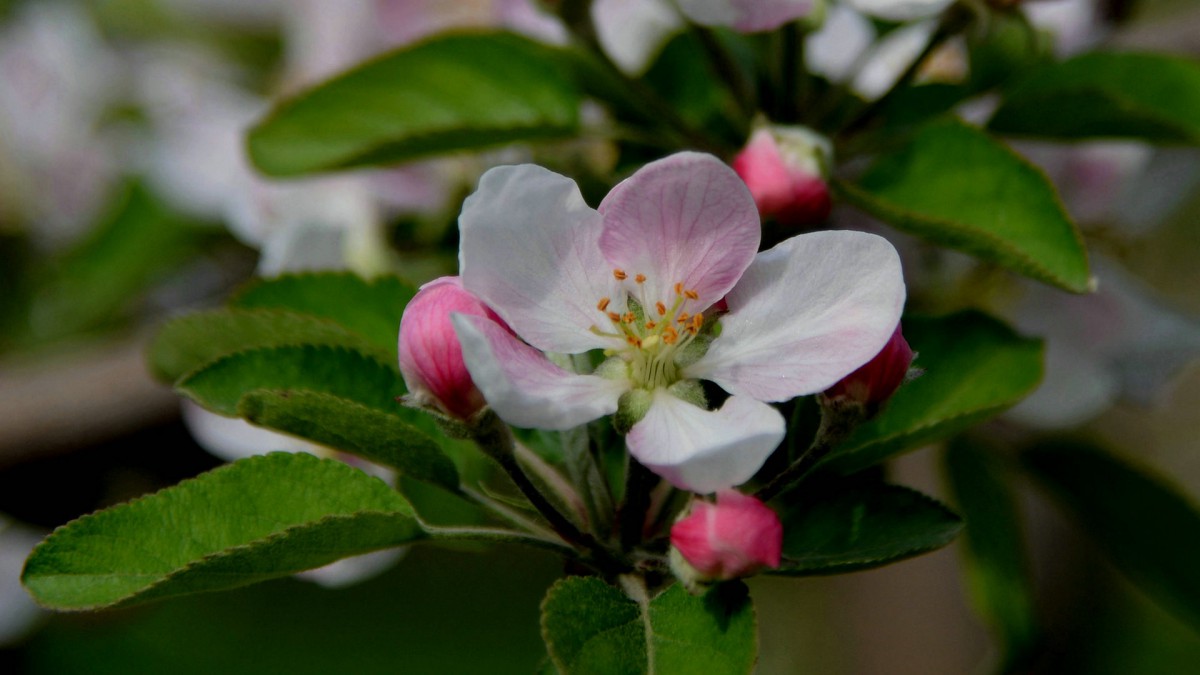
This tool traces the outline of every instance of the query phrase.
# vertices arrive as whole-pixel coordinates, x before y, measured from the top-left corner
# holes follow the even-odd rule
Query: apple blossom
[[[931,17],[939,13],[951,4],[955,0],[844,0],[846,4],[863,13],[884,19],[895,21],[907,21]]]
[[[744,33],[759,32],[773,30],[791,21],[807,16],[813,10],[814,0],[678,0],[679,9],[691,20],[704,25],[725,26]]]
[[[380,33],[393,45],[410,44],[434,34],[464,29],[499,28],[513,31],[541,41],[556,44],[565,44],[569,38],[563,25],[536,0],[459,0],[453,3],[442,0],[370,0],[375,13],[374,29]],[[318,4],[338,6],[343,3],[324,3],[317,0]]]
[[[411,398],[419,405],[435,407],[445,414],[461,419],[468,419],[484,406],[483,397],[473,383],[463,361],[462,350],[451,322],[451,313],[485,317],[499,322],[499,317],[476,297],[464,289],[458,277],[443,277],[423,285],[408,305],[402,317],[399,332],[399,356],[400,368]]]
[[[820,223],[828,217],[832,204],[826,178],[832,148],[828,140],[804,127],[764,126],[754,131],[745,147],[733,160],[732,167],[747,184],[762,216],[774,218],[786,226],[802,226]]]
[[[598,39],[606,54],[625,72],[636,75],[644,72],[672,35],[680,31],[685,25],[684,18],[702,25],[727,27],[743,33],[752,33],[773,30],[791,21],[808,16],[813,10],[814,0],[595,0],[591,5],[591,17]]]
[[[1155,147],[1136,141],[1101,140],[1066,145],[1027,141],[1013,142],[1014,149],[1045,171],[1057,188],[1069,213],[1080,223],[1105,225],[1121,237],[1142,236],[1166,222],[1200,183],[1200,158],[1191,149]]]
[[[869,100],[877,99],[891,89],[905,71],[927,46],[936,29],[936,21],[930,20],[911,24],[889,32],[876,42],[877,31],[869,19],[861,13],[846,5],[838,4],[833,7],[821,28],[812,34],[805,44],[805,60],[812,72],[821,75],[832,82],[848,84],[859,95]]]
[[[128,82],[118,54],[105,43],[86,7],[76,3],[24,3],[12,6],[10,21],[0,27],[0,220],[16,219],[28,228],[32,241],[40,248],[57,251],[79,240],[99,215],[121,175],[118,137],[104,121]]]
[[[680,153],[649,164],[615,187],[595,211],[587,206],[572,180],[533,165],[498,167],[487,172],[461,212],[460,263],[463,287],[492,308],[513,331],[482,316],[452,316],[470,375],[498,416],[516,426],[564,430],[617,412],[631,456],[678,487],[703,493],[724,489],[748,480],[785,436],[783,416],[768,404],[822,391],[870,359],[886,344],[898,322],[905,294],[898,256],[886,239],[859,232],[817,232],[794,237],[758,254],[761,232],[757,208],[745,184],[728,166],[708,154]],[[560,367],[543,353],[577,354],[599,349],[609,358],[592,373],[576,373]],[[718,408],[709,410],[700,380],[717,384],[731,395]],[[724,298],[728,311],[717,318],[714,305]]]
[[[683,21],[677,10],[666,0],[595,0],[591,5],[591,16],[598,40],[604,51],[621,70],[636,75],[642,74],[665,45],[669,37],[683,28]]]
[[[240,72],[215,53],[198,48],[172,49],[146,48],[135,51],[137,97],[150,123],[143,151],[144,171],[153,188],[177,208],[202,219],[225,222],[237,238],[262,252],[258,273],[266,277],[288,272],[347,268],[368,276],[381,272],[388,264],[382,224],[391,215],[443,215],[459,186],[479,174],[478,162],[459,158],[436,158],[395,168],[337,176],[281,181],[264,179],[250,166],[243,147],[245,130],[266,112],[268,102],[238,84]],[[284,42],[287,63],[282,76],[288,88],[304,87],[381,51],[466,22],[497,21],[517,29],[522,13],[516,6],[530,4],[521,0],[493,0],[489,14],[471,17],[448,3],[407,3],[354,0],[331,9],[324,3],[304,1],[286,15]]]
[[[721,581],[752,575],[765,569],[778,567],[781,561],[783,528],[778,515],[758,499],[732,490],[718,492],[715,503],[697,499],[683,516],[672,526],[670,534],[671,546],[670,561],[673,572],[691,591],[708,582]]]
[[[804,62],[813,74],[820,75],[830,81],[839,83],[849,81],[861,65],[862,60],[875,40],[876,32],[869,19],[860,13],[842,4],[836,4],[829,9],[819,29],[812,33],[805,42]]]
[[[898,324],[891,338],[882,350],[871,360],[824,392],[824,397],[831,401],[844,401],[870,408],[878,406],[891,397],[904,381],[908,373],[914,354],[903,335],[901,325]]]
[[[1104,39],[1111,32],[1112,26],[1106,22],[1100,4],[1094,0],[1057,0],[1053,2],[1027,2],[1022,5],[1022,9],[1029,20],[1037,29],[1051,33],[1054,37],[1053,45],[1055,52],[1061,56],[1076,54],[1093,47]]]
[[[894,87],[911,64],[918,59],[933,37],[937,28],[936,22],[931,20],[906,25],[890,32],[877,41],[851,83],[852,88],[869,100],[879,99]]]
[[[1046,339],[1045,376],[1040,387],[1006,414],[1009,418],[1038,429],[1060,429],[1076,426],[1096,417],[1119,400],[1149,405],[1182,369],[1200,360],[1200,321],[1172,307],[1152,289],[1111,260],[1094,254],[1090,263],[1098,281],[1097,292],[1086,295],[1071,295],[1033,284],[1024,284],[1014,305],[1006,309],[1018,329],[1024,333],[1042,336]]]

